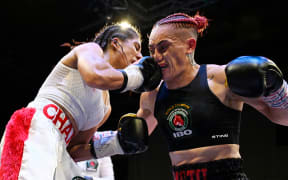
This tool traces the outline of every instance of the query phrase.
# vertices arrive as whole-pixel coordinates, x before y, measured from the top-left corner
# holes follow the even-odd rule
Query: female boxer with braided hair
[[[17,111],[13,114],[6,127],[4,135],[1,142],[1,155],[0,178],[2,180],[6,179],[13,180],[19,179],[40,180],[50,180],[54,179],[65,180],[78,179],[73,177],[81,176],[78,167],[67,152],[73,151],[79,144],[90,148],[90,140],[99,126],[107,119],[111,111],[108,90],[118,90],[122,92],[129,90],[147,90],[155,88],[151,86],[150,78],[153,76],[153,80],[160,82],[161,74],[159,67],[153,59],[149,58],[142,58],[141,49],[141,35],[133,26],[124,28],[119,24],[115,24],[104,27],[96,37],[95,41],[81,44],[75,47],[65,56],[59,61],[46,80],[40,89],[36,97],[28,106]],[[137,151],[131,146],[127,148],[125,142],[130,141],[121,142],[126,137],[114,132],[99,136],[104,137],[117,145],[113,150],[108,149],[106,144],[103,146],[103,141],[97,141],[97,148],[94,154],[98,157],[120,153],[125,153],[130,150]],[[131,129],[137,118],[133,115],[128,115],[121,118],[122,124],[121,130],[125,132],[127,123]],[[139,118],[136,132],[143,134],[133,134],[134,139],[140,138],[139,143],[145,136],[145,123],[139,124]],[[145,144],[141,144],[141,150],[145,148]],[[135,64],[136,60],[140,63]],[[132,144],[136,145],[137,141]]]
[[[239,138],[241,113],[244,103],[251,105],[273,122],[288,126],[288,98],[287,83],[283,80],[281,72],[277,66],[270,60],[264,57],[254,56],[244,56],[236,58],[226,65],[202,64],[197,64],[194,58],[198,35],[204,31],[208,24],[207,18],[198,14],[193,17],[183,13],[176,13],[158,21],[153,27],[149,39],[150,54],[161,67],[163,82],[154,91],[142,93],[140,103],[140,109],[136,114],[147,121],[149,134],[159,125],[168,143],[169,154],[173,168],[174,180],[244,180],[248,179],[242,168],[242,161],[239,151]]]

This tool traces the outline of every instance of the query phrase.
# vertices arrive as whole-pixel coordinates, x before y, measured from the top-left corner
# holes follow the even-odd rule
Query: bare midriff
[[[174,166],[178,166],[186,164],[191,164],[200,163],[230,158],[241,158],[239,151],[239,145],[237,144],[225,144],[223,145],[219,145],[209,146],[178,151],[171,152],[169,153],[172,165]]]

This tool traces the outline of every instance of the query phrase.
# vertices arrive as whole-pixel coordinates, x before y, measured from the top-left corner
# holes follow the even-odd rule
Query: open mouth
[[[168,67],[168,65],[169,64],[165,63],[165,61],[161,60],[163,61],[158,62],[158,66],[159,65],[161,69]]]
[[[159,68],[164,69],[168,67],[169,66],[165,64],[159,66],[161,67]]]

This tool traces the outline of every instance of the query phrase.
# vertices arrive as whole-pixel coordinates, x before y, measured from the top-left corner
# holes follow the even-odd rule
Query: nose
[[[143,57],[143,56],[141,52],[139,52],[138,54],[137,52],[136,59],[139,60]]]
[[[142,56],[141,52],[140,52],[136,54],[136,60],[134,59],[132,59],[131,64],[137,63],[143,56]]]
[[[155,51],[152,57],[157,61],[155,62],[162,60],[163,56],[163,55],[156,50]]]

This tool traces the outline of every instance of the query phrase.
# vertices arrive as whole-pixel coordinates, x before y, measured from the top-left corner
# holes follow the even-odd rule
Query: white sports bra
[[[56,66],[46,79],[39,91],[36,98],[46,98],[54,101],[61,105],[66,110],[72,115],[79,131],[87,130],[94,127],[101,122],[108,111],[110,107],[109,93],[105,91],[99,89],[93,88],[89,86],[85,83],[77,69],[71,68],[65,65],[60,61],[59,61]],[[103,96],[105,92],[107,95]]]

